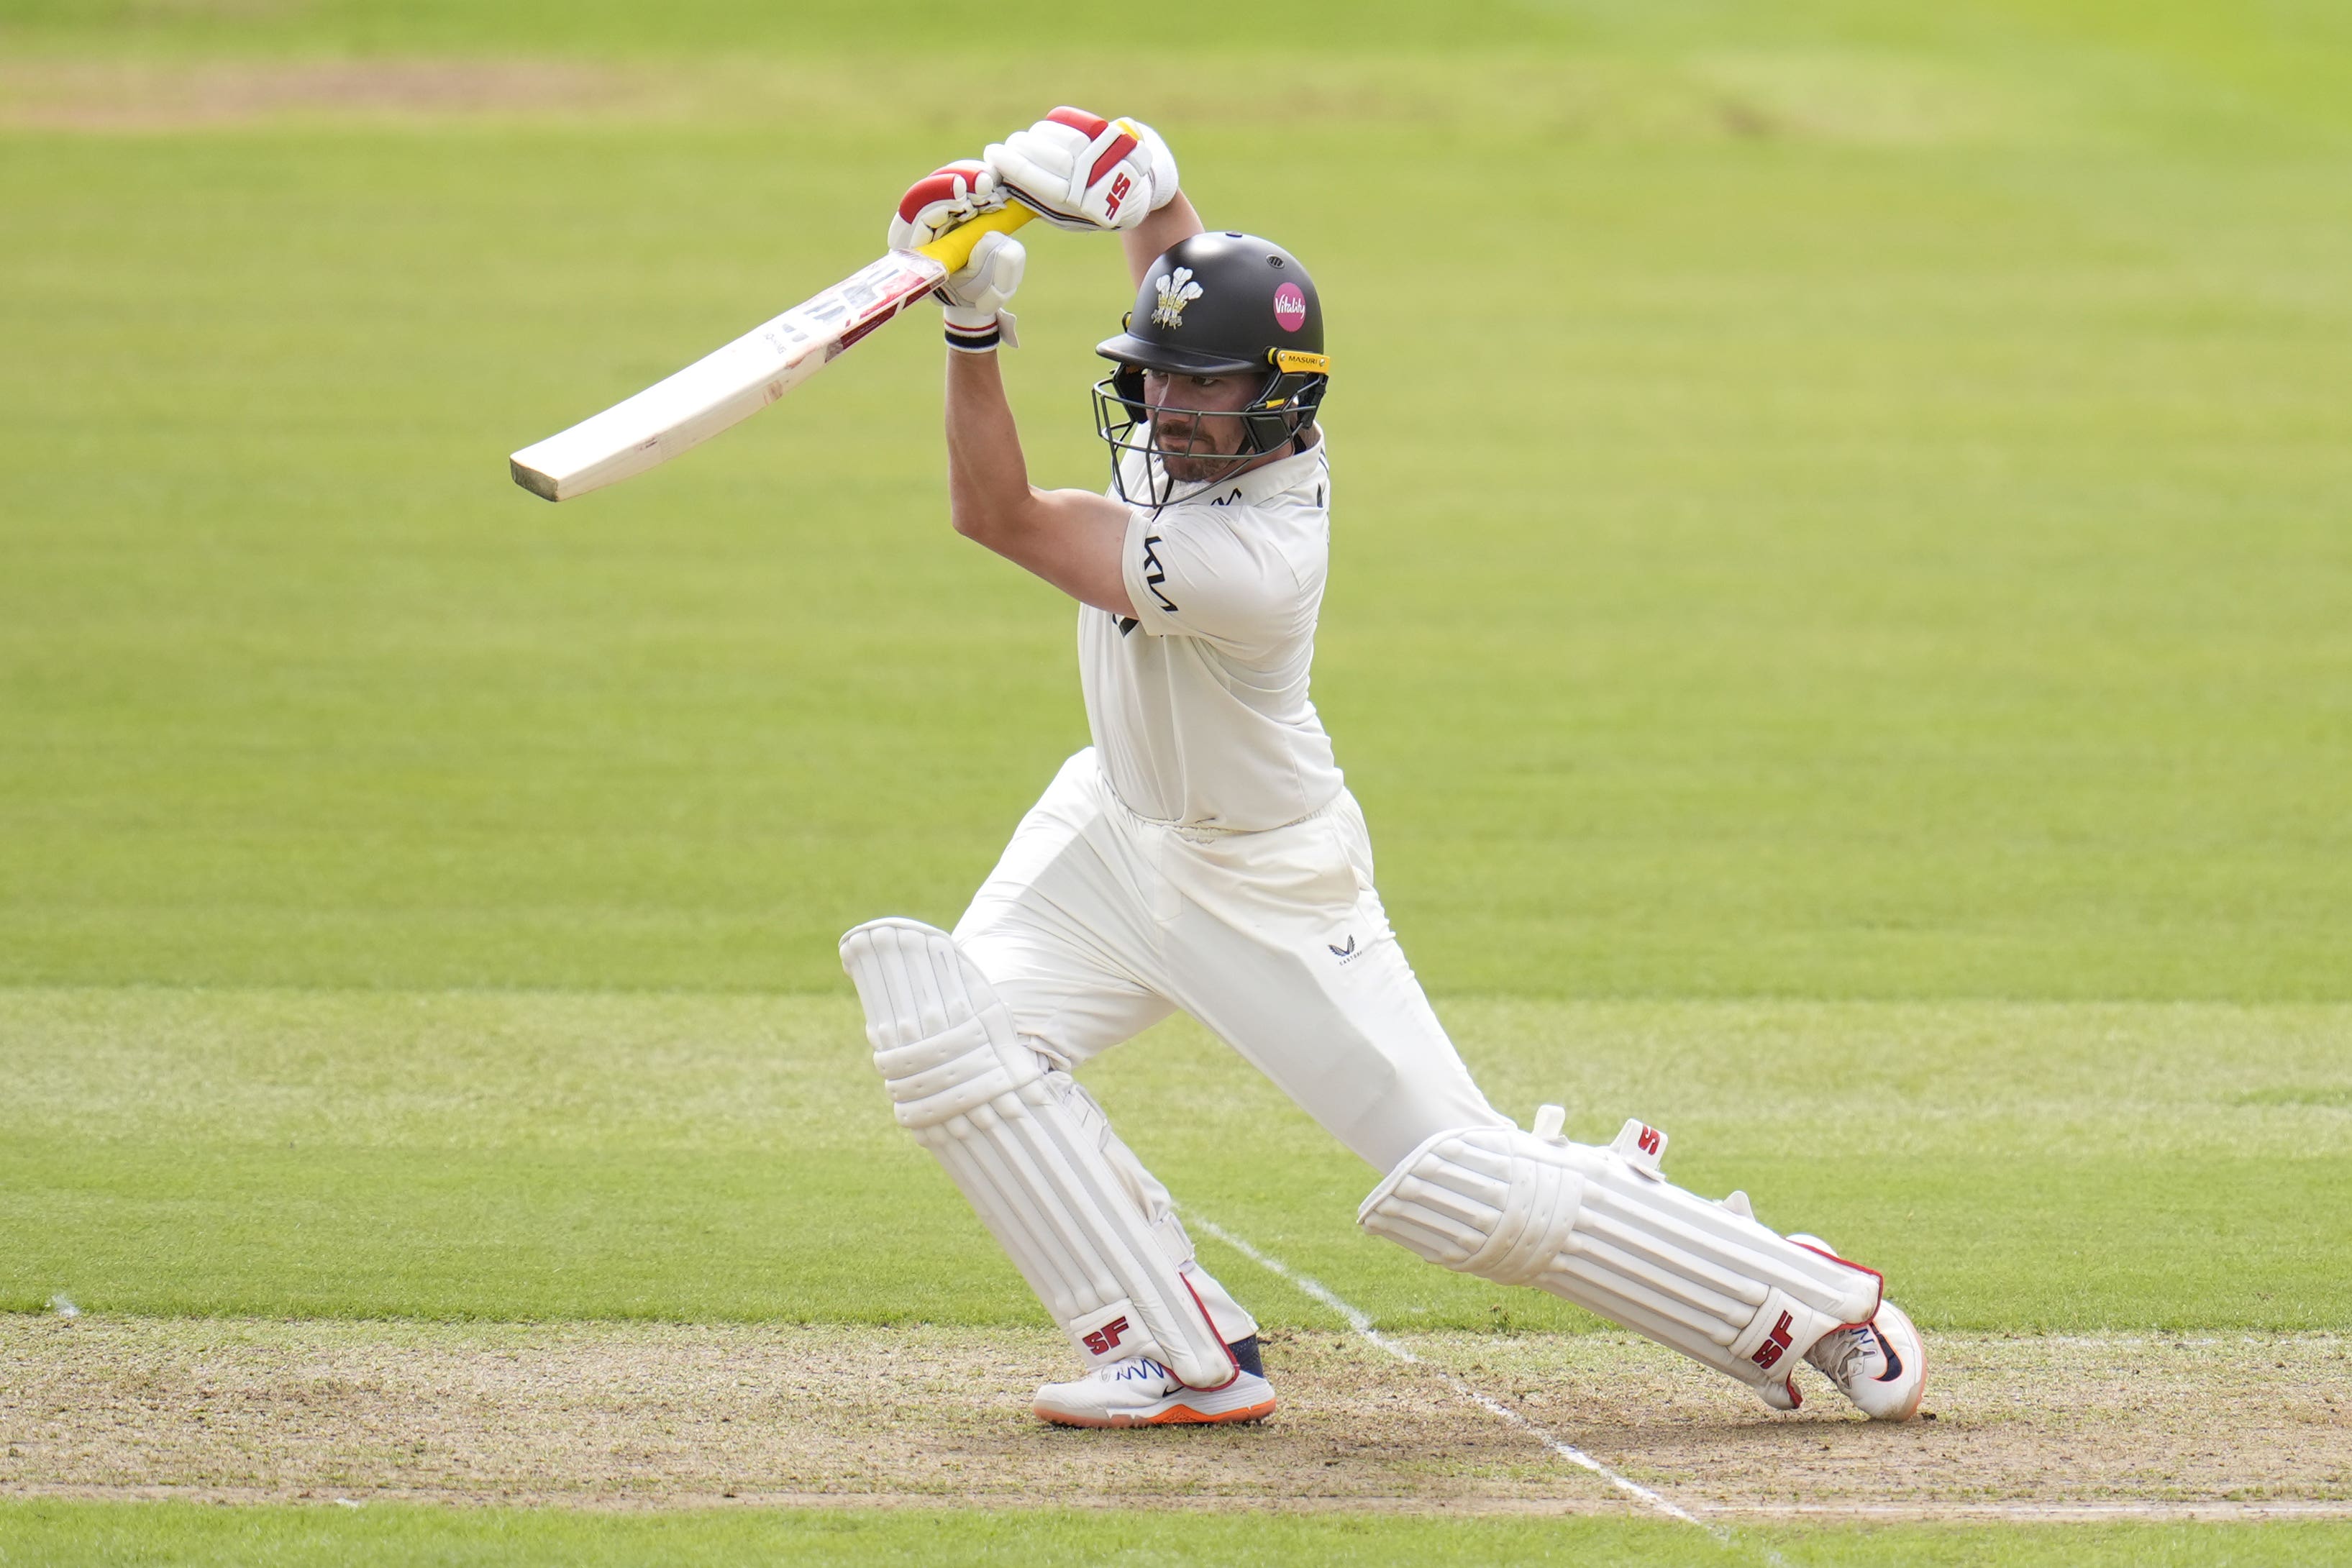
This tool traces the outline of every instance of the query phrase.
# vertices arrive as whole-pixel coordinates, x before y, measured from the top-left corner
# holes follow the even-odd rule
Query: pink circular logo
[[[1286,282],[1276,290],[1273,299],[1273,310],[1278,324],[1286,331],[1296,331],[1303,326],[1307,314],[1307,306],[1303,293],[1296,284]]]

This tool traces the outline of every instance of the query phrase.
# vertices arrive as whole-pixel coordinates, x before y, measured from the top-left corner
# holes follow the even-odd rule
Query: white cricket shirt
[[[1157,821],[1240,831],[1277,827],[1319,810],[1340,792],[1343,779],[1308,691],[1314,633],[1328,570],[1329,479],[1324,441],[1312,450],[1277,460],[1165,508],[1130,507],[1122,568],[1135,619],[1082,605],[1077,628],[1082,687],[1095,748],[1114,792],[1136,814]]]

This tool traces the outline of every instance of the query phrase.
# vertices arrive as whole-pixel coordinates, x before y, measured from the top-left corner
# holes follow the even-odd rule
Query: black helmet
[[[1097,352],[1120,367],[1094,388],[1099,434],[1110,445],[1115,488],[1129,502],[1121,462],[1128,454],[1142,455],[1150,481],[1150,504],[1166,504],[1171,489],[1151,435],[1154,407],[1144,400],[1144,370],[1194,375],[1261,374],[1266,378],[1243,409],[1244,448],[1227,472],[1310,435],[1328,381],[1319,301],[1313,280],[1293,257],[1266,240],[1236,233],[1210,232],[1191,237],[1166,250],[1150,265],[1121,333],[1099,344]]]

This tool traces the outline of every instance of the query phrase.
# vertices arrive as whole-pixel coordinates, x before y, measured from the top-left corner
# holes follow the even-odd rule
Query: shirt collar
[[[1243,504],[1257,505],[1291,490],[1315,487],[1327,467],[1326,452],[1328,438],[1318,430],[1316,445],[1306,451],[1285,457],[1205,489],[1201,493],[1174,504],[1209,504],[1236,494]]]

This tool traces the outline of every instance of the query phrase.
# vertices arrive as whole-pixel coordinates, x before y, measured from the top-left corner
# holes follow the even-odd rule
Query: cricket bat
[[[918,250],[895,250],[676,374],[579,424],[510,455],[514,482],[551,501],[564,500],[617,482],[673,458],[772,404],[968,264],[971,251],[984,234],[1016,230],[1036,215],[1017,201],[966,222]]]

